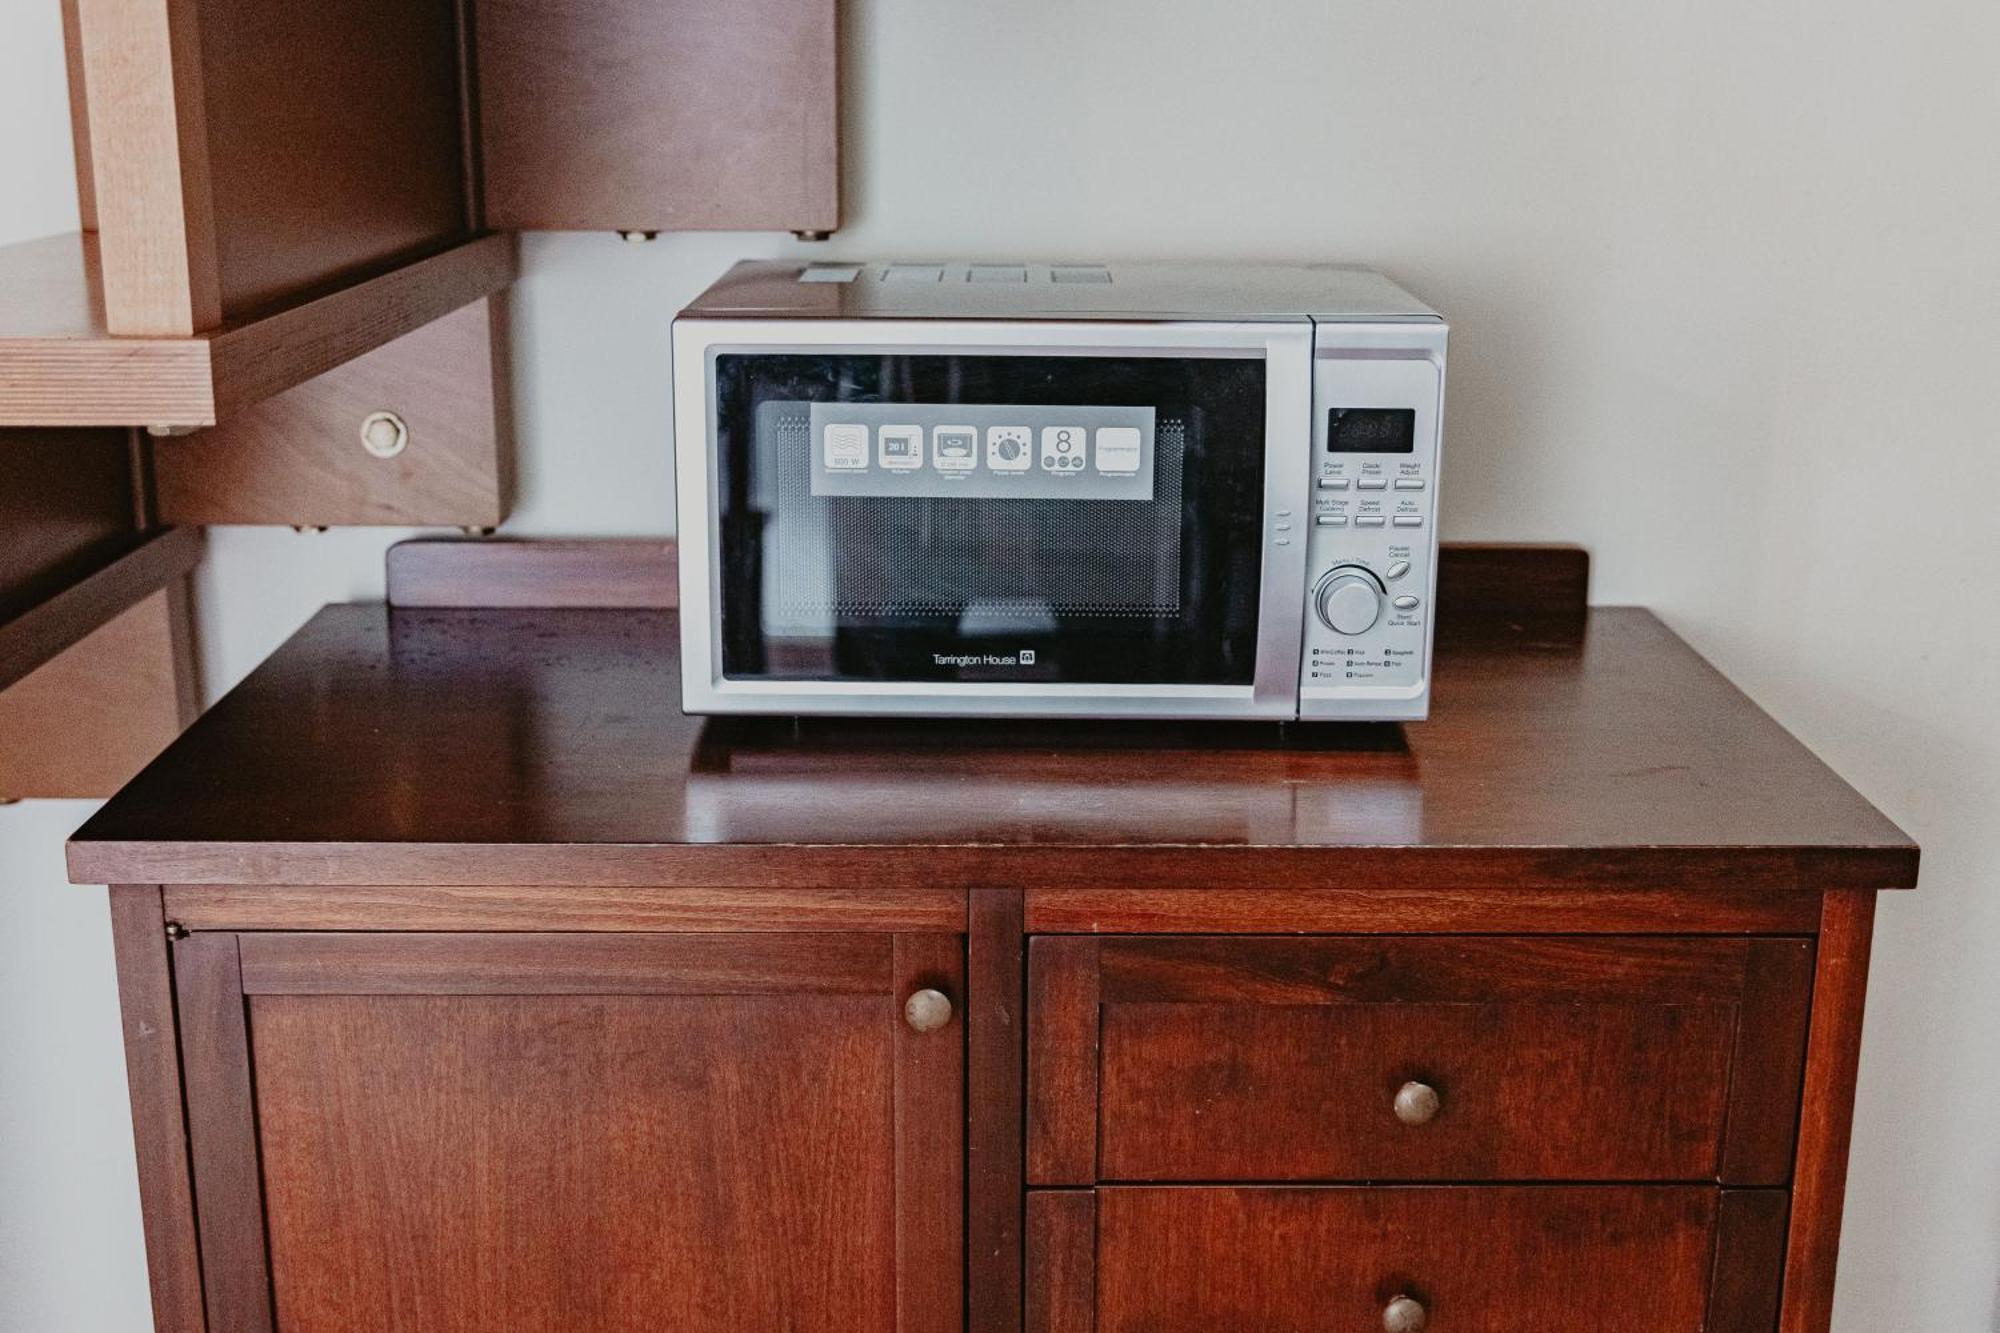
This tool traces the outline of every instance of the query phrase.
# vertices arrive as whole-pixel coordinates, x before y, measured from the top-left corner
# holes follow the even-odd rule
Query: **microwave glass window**
[[[1266,369],[1260,356],[867,355],[720,352],[714,357],[724,676],[740,679],[1248,684],[1253,680],[1261,551]]]
[[[1409,454],[1415,451],[1415,412],[1411,409],[1334,408],[1329,411],[1327,434],[1327,451],[1338,454]]]

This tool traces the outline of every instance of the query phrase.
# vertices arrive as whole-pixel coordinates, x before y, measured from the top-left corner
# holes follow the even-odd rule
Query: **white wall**
[[[1925,844],[1924,890],[1886,902],[1880,917],[1837,1328],[2000,1332],[2000,972],[1988,960],[2000,940],[2000,673],[1989,571],[2000,565],[2000,437],[2000,242],[2000,8],[1958,0],[1484,4],[1474,0],[1017,0],[1007,5],[849,0],[849,228],[816,254],[1340,258],[1382,265],[1453,316],[1445,529],[1450,538],[1578,539],[1595,552],[1599,601],[1648,603]],[[41,1311],[76,1308],[69,1328],[127,1329],[135,1255],[121,1106],[76,1108],[36,1089],[98,1089],[116,1068],[100,902],[62,888],[52,841],[81,811],[0,810],[11,924],[0,965],[53,971],[61,992],[8,991],[0,1038],[0,1329],[51,1327]],[[512,533],[653,533],[672,522],[663,334],[667,315],[734,257],[798,249],[772,237],[672,237],[641,249],[589,235],[532,238],[516,301],[525,493]],[[205,661],[215,684],[234,680],[323,600],[378,595],[380,548],[396,534],[219,531],[200,585]],[[40,184],[0,203],[0,240],[70,225],[53,0],[0,0],[0,180]],[[61,1223],[79,1216],[106,1220],[102,1239]],[[39,1168],[89,1160],[76,1176]]]

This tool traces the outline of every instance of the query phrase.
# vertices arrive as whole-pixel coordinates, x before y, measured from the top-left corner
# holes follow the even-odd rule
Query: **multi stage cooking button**
[[[1323,514],[1315,516],[1315,525],[1331,527],[1346,526],[1348,522],[1348,516],[1341,514]]]

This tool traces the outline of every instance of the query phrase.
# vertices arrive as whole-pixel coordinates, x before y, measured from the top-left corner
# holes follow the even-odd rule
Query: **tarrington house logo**
[[[990,653],[946,654],[933,654],[934,665],[942,667],[1001,667],[1034,666],[1037,660],[1037,651],[1033,649],[1022,649],[1013,654]]]

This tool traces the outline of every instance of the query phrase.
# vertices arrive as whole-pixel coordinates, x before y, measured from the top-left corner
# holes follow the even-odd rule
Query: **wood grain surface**
[[[246,1333],[268,1333],[274,1327],[266,1236],[264,1177],[260,1159],[259,1105],[253,1088],[247,1011],[236,936],[228,934],[189,935],[174,945],[174,966],[191,1157],[201,1246],[203,1282],[209,1329]]]
[[[180,580],[195,566],[205,546],[204,535],[197,529],[165,529],[149,534],[132,534],[117,546],[119,553],[56,592],[0,622],[0,690],[7,687],[121,615]],[[42,522],[37,529],[48,532],[54,524]]]
[[[188,525],[273,524],[304,526],[405,525],[498,526],[512,505],[502,456],[512,444],[501,436],[496,406],[493,316],[487,300],[480,299],[295,386],[248,405],[214,427],[158,443],[153,457],[161,521]],[[363,447],[361,426],[371,415],[387,411],[399,417],[408,428],[407,444],[398,456],[380,459]]]
[[[435,1330],[737,1333],[754,1328],[836,1332],[896,1328],[895,1026],[887,993],[870,996],[548,996],[258,997],[254,1007],[255,1054],[279,1326],[289,1333],[399,1328]]]
[[[1125,1188],[1098,1190],[1097,1333],[1209,1333],[1222,1329],[1381,1329],[1385,1304],[1402,1294],[1420,1301],[1430,1314],[1430,1328],[1506,1333],[1625,1329],[1650,1333],[1689,1333],[1703,1327],[1718,1192],[1698,1187],[1263,1188]]]
[[[1824,1333],[1831,1320],[1875,910],[1875,895],[1866,891],[1827,894],[1818,950],[1783,1282],[1783,1304],[1778,1333]]]
[[[195,0],[200,16],[201,91],[208,134],[209,189],[222,317],[234,322],[466,239],[456,14],[451,0]]]
[[[468,608],[489,607],[551,608],[580,607],[670,610],[678,606],[677,544],[670,540],[466,540],[429,538],[402,542],[390,547],[386,557],[386,599],[392,607]]]
[[[515,934],[343,933],[248,933],[242,940],[242,988],[250,994],[678,994],[873,993],[889,987],[893,937],[866,933],[708,934]]]
[[[144,599],[0,692],[0,797],[97,800],[113,794],[179,734],[191,717],[184,694],[193,681],[187,653],[189,624],[165,589]]]
[[[132,1109],[140,1201],[153,1315],[157,1333],[205,1333],[206,1324],[175,1010],[174,984],[159,888],[149,885],[120,885],[109,888],[112,939],[115,952],[125,1061]]]
[[[722,6],[695,0],[573,0],[554,8],[527,0],[478,0],[474,13],[485,212],[490,226],[521,230],[831,230],[839,225],[838,51],[835,0],[739,0]]]
[[[1096,1327],[1096,1199],[1093,1190],[1034,1190],[1027,1197],[1027,1282],[1024,1333],[1091,1333]]]
[[[286,886],[194,885],[169,887],[165,894],[171,916],[192,929],[364,931],[368,930],[573,932],[856,931],[956,931],[965,924],[965,894],[947,888],[874,889],[869,887],[789,889],[675,888],[579,888],[571,886],[382,886],[325,888]]]
[[[301,294],[297,302],[179,335],[124,336],[107,327],[102,255],[111,243],[92,236],[63,236],[0,248],[0,426],[211,426],[250,405],[337,367],[507,286],[518,270],[513,237],[487,235],[329,291]]]
[[[184,337],[214,327],[222,318],[203,69],[201,0],[77,0],[75,32],[84,79],[97,230],[101,241],[102,299],[108,333],[121,336]]]
[[[967,1101],[976,1110],[967,1127],[967,1333],[1018,1333],[1022,1317],[1022,1235],[1027,1017],[1026,952],[1019,890],[982,890],[966,894],[967,1008]]]
[[[1644,611],[1597,610],[1575,650],[1512,646],[1440,655],[1434,718],[1425,724],[1344,728],[1002,723],[804,725],[693,719],[678,712],[674,618],[668,613],[587,610],[437,611],[329,607],[84,828],[71,844],[72,874],[91,882],[808,886],[1093,888],[1678,890],[1730,894],[1912,884],[1918,853],[1905,836]]]

